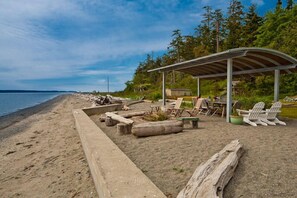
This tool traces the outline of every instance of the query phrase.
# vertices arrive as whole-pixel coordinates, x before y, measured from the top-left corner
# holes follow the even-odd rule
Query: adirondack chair
[[[255,104],[253,108],[247,111],[245,110],[236,109],[239,115],[243,116],[243,121],[253,126],[257,126],[257,124],[260,124],[264,126],[268,126],[267,125],[266,123],[261,121],[260,118],[261,114],[265,113],[264,109],[265,103],[263,102],[259,102]]]
[[[173,108],[168,108],[167,111],[171,116],[177,117],[181,116],[182,112],[183,114],[184,109],[182,108],[181,107],[181,103],[182,105],[183,98],[177,98],[177,99]]]
[[[191,116],[189,117],[194,117],[198,115],[199,114],[208,114],[208,110],[206,102],[204,98],[199,98],[196,103],[193,109],[191,110],[186,110],[186,112]]]
[[[261,121],[267,123],[269,125],[274,125],[278,124],[282,125],[286,125],[286,123],[282,121],[281,121],[276,117],[278,113],[282,112],[280,111],[282,104],[281,102],[275,102],[271,107],[270,109],[266,109],[266,110],[265,114],[261,114],[261,118],[260,116]]]

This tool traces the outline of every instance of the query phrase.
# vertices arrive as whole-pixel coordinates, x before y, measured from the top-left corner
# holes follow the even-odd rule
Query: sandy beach
[[[216,117],[200,116],[199,129],[191,129],[190,124],[186,124],[182,133],[141,138],[137,138],[132,135],[126,135],[120,136],[116,134],[116,127],[106,127],[104,123],[99,122],[99,114],[90,117],[146,175],[169,197],[175,197],[179,191],[183,188],[199,164],[204,162],[234,139],[239,139],[244,146],[244,153],[235,172],[234,176],[226,187],[224,194],[225,198],[238,197],[280,197],[293,198],[297,193],[296,187],[297,163],[297,148],[296,144],[297,136],[297,120],[291,119],[283,119],[287,124],[287,126],[252,127],[247,125],[239,126],[226,123],[224,118]],[[97,197],[96,192],[75,126],[72,109],[91,106],[91,103],[76,96],[70,95],[56,98],[46,103],[0,118],[0,153],[1,157],[0,170],[0,197]],[[151,103],[142,103],[130,106],[130,111],[149,110]],[[139,122],[139,117],[134,121]]]
[[[287,124],[287,126],[262,126],[254,127],[247,125],[233,125],[225,122],[225,118],[217,117],[212,117],[200,115],[199,129],[191,129],[191,125],[187,124],[183,132],[175,134],[146,137],[147,138],[137,138],[132,135],[127,135],[119,136],[116,132],[116,127],[106,127],[104,122],[99,122],[99,115],[91,116],[92,119],[144,173],[169,197],[175,197],[182,189],[186,184],[196,168],[203,162],[207,161],[211,156],[218,152],[226,145],[235,139],[239,139],[244,146],[244,153],[235,172],[235,174],[225,189],[224,196],[226,198],[240,197],[244,198],[257,197],[273,197],[277,198],[282,197],[291,198],[296,197],[297,192],[296,188],[297,178],[297,147],[296,143],[297,137],[297,120],[289,119],[283,119]],[[150,103],[142,103],[131,106],[131,111],[144,110],[150,110]]]
[[[83,151],[78,134],[75,128],[74,119],[72,115],[72,109],[86,107],[90,106],[90,103],[75,96],[69,95],[58,97],[45,103],[29,108],[17,112],[0,118],[0,154],[1,158],[0,169],[0,193],[1,197],[97,197],[96,192]]]

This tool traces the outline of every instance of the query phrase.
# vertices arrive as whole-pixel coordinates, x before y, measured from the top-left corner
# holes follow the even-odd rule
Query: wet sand
[[[90,103],[75,96],[71,95],[58,97],[45,103],[29,108],[17,112],[0,118],[0,154],[1,158],[0,169],[0,193],[1,197],[97,197],[96,192],[83,151],[78,134],[75,128],[75,123],[72,114],[72,109],[86,107],[90,107]]]

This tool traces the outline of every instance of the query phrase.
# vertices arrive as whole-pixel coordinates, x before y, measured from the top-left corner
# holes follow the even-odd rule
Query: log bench
[[[166,121],[149,122],[138,124],[133,126],[132,130],[132,134],[138,137],[152,136],[156,135],[160,135],[173,133],[177,133],[182,131],[183,129],[183,123],[182,121],[172,120],[168,120]]]
[[[184,125],[185,121],[191,121],[192,125],[192,128],[198,128],[198,124],[199,118],[195,117],[180,117],[176,119],[179,120],[183,122]]]
[[[121,116],[111,112],[107,112],[105,113],[106,117],[105,122],[106,126],[113,126],[117,124],[117,129],[117,133],[120,135],[126,134],[130,134],[131,132],[132,126],[134,121],[130,119],[125,118]],[[116,123],[120,123],[118,124]]]

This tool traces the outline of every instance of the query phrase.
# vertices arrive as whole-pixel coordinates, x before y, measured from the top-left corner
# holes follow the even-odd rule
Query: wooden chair
[[[282,104],[281,102],[275,102],[271,107],[270,109],[266,109],[265,114],[261,114],[260,119],[263,122],[267,123],[269,125],[274,125],[278,124],[282,125],[286,125],[286,123],[282,121],[281,121],[276,117],[278,113],[282,112],[280,111]]]
[[[182,101],[183,103],[183,98],[177,98],[177,99],[173,108],[169,108],[167,109],[167,113],[168,113],[172,116],[177,117],[181,116],[182,112],[183,114],[184,109],[182,108],[181,107]]]
[[[206,106],[205,99],[203,98],[199,98],[196,103],[193,109],[191,110],[186,110],[186,112],[191,116],[189,117],[194,117],[198,115],[199,114],[206,114],[208,111],[207,104]],[[202,105],[202,104],[205,104],[203,108]]]
[[[264,126],[268,126],[267,125],[266,123],[261,121],[260,118],[261,114],[265,113],[264,109],[265,103],[263,102],[257,102],[252,109],[248,110],[249,111],[237,109],[236,111],[237,111],[239,115],[243,116],[243,121],[253,126],[257,126],[257,124],[260,124]]]

